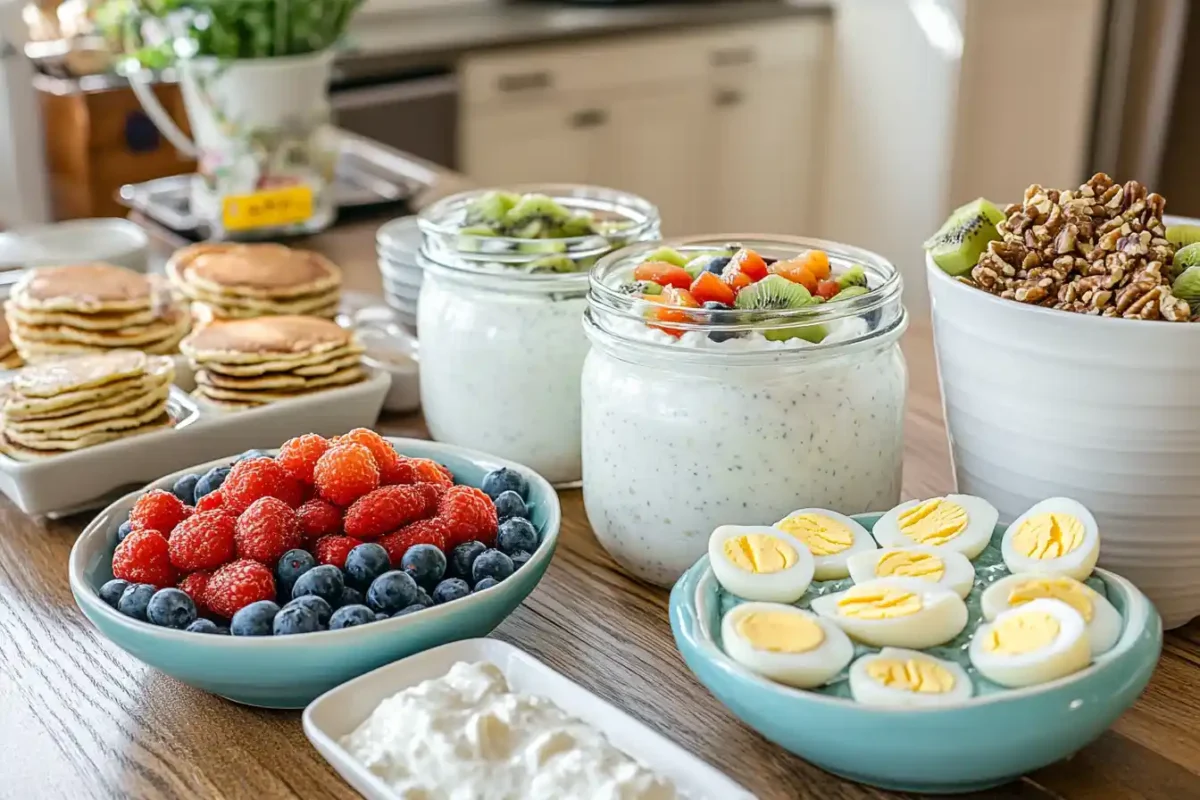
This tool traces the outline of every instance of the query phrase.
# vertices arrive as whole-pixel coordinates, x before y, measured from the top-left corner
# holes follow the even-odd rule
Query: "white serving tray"
[[[29,462],[19,461],[0,454],[0,490],[27,514],[60,516],[106,505],[114,499],[182,468],[255,449],[277,448],[286,439],[309,432],[331,437],[356,427],[370,427],[376,422],[392,381],[388,373],[371,368],[365,381],[251,409],[232,410],[192,397],[173,385],[168,400],[175,426]]]
[[[546,697],[568,713],[601,731],[615,746],[675,783],[678,790],[691,800],[754,800],[754,796],[712,767],[638,721],[511,644],[496,639],[471,639],[444,645],[395,662],[339,686],[313,701],[303,712],[303,728],[311,743],[346,781],[369,800],[397,800],[397,795],[339,745],[340,738],[356,729],[385,698],[428,679],[442,677],[456,662],[491,662],[501,669],[513,691]]]

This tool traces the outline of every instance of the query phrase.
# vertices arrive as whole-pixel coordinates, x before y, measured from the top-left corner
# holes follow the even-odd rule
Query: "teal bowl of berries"
[[[330,440],[311,434],[287,441],[277,452],[253,451],[172,474],[110,505],[87,526],[71,550],[69,581],[78,607],[106,638],[141,661],[187,684],[243,704],[273,708],[300,708],[335,686],[398,659],[457,640],[486,636],[530,594],[549,566],[557,541],[561,516],[557,495],[545,479],[523,466],[471,450],[422,440],[386,438],[362,428]]]

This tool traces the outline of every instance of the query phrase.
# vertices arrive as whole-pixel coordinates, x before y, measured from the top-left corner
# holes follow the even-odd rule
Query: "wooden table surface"
[[[76,608],[67,585],[67,554],[86,517],[55,521],[29,519],[5,499],[0,499],[0,799],[41,800],[60,798],[355,798],[303,737],[299,712],[274,712],[243,707],[193,689],[148,668],[103,639]],[[763,798],[879,798],[899,796],[837,779],[762,739],[716,702],[687,670],[674,648],[667,618],[667,592],[635,582],[618,571],[590,533],[579,491],[562,492],[563,526],[559,549],[540,587],[493,635],[513,642],[719,768]],[[1161,662],[1143,698],[1100,739],[1068,761],[1043,769],[1018,783],[972,796],[980,798],[1200,799],[1200,621],[1167,635]],[[945,493],[953,488],[927,324],[917,323],[904,341],[911,373],[904,482],[905,498]],[[344,265],[349,288],[379,291],[379,280],[371,261],[373,245],[367,226],[353,226],[322,235],[313,244]],[[420,416],[382,418],[378,429],[391,435],[425,436]]]

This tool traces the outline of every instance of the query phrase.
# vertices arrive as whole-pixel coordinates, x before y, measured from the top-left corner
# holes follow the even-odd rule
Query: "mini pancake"
[[[239,390],[203,385],[198,386],[196,392],[207,398],[237,402],[251,402],[262,403],[279,402],[341,386],[346,386],[362,381],[366,376],[366,372],[359,368],[346,371],[345,375],[339,376],[338,383],[329,383],[314,387],[290,390]]]
[[[187,315],[178,309],[171,309],[158,319],[142,326],[131,326],[118,330],[92,330],[61,325],[29,325],[19,322],[14,323],[13,335],[23,341],[50,345],[77,344],[106,348],[138,347],[160,345],[185,333],[189,325]]]
[[[174,377],[174,364],[171,358],[155,357],[150,359],[146,374],[140,376],[120,379],[101,386],[95,386],[61,393],[52,397],[38,397],[22,395],[18,392],[5,398],[2,407],[5,419],[17,419],[54,416],[88,410],[138,394],[152,392],[171,383]]]
[[[304,316],[273,316],[244,320],[219,320],[193,331],[180,345],[182,351],[197,363],[216,362],[231,364],[249,365],[272,361],[292,359],[321,354],[331,354],[354,343],[353,334],[328,320]]]
[[[301,371],[343,361],[350,358],[360,358],[366,348],[356,341],[349,345],[314,355],[302,355],[286,358],[280,358],[252,363],[241,363],[233,364],[210,360],[198,362],[207,371],[233,377],[244,377],[261,375],[276,372],[295,372],[299,374],[308,374]]]
[[[99,444],[146,433],[173,425],[173,420],[164,412],[158,417],[138,427],[117,431],[109,431],[92,435],[85,439],[69,441],[59,441],[26,445],[17,441],[6,431],[0,431],[0,450],[15,460],[24,461],[32,461],[66,452],[76,451]]]
[[[169,395],[169,386],[163,386],[150,393],[145,393],[101,406],[66,415],[23,420],[5,420],[5,429],[30,434],[80,428],[78,427],[119,421],[137,415],[154,406],[165,406]],[[114,425],[114,427],[128,427],[123,425]]]
[[[160,311],[152,308],[138,311],[120,312],[99,312],[92,314],[83,314],[66,311],[34,311],[22,308],[9,301],[5,307],[6,315],[16,323],[28,326],[54,326],[58,325],[87,330],[118,330],[133,326],[147,325],[159,319],[161,315]]]
[[[126,378],[144,376],[152,358],[139,350],[116,350],[103,353],[65,359],[51,363],[23,368],[15,377],[12,383],[13,389],[23,395],[40,398],[50,398],[62,393],[98,387]]]
[[[101,420],[69,427],[46,431],[35,431],[19,430],[6,425],[3,430],[5,435],[12,441],[30,447],[36,447],[40,444],[44,445],[80,441],[86,441],[95,436],[142,426],[166,413],[165,395],[163,401],[139,412],[125,417]]]
[[[308,390],[328,386],[340,385],[360,379],[362,372],[361,367],[356,363],[343,369],[324,376],[306,377],[292,374],[278,373],[249,378],[231,378],[201,370],[195,373],[196,382],[203,386],[247,392],[254,392],[261,389],[290,389]]]
[[[32,311],[59,311],[90,313],[147,310],[154,304],[152,283],[145,275],[123,267],[98,262],[94,263],[49,267],[39,267],[31,270],[12,288],[11,300],[17,307]]]
[[[335,290],[283,300],[271,300],[256,298],[225,297],[187,287],[183,292],[190,300],[219,308],[234,313],[259,314],[270,315],[311,314],[314,310],[337,304],[340,298],[340,291]]]
[[[179,250],[167,265],[168,279],[185,294],[188,286],[215,295],[279,300],[329,291],[341,285],[341,271],[328,259],[316,253],[275,244],[202,243]]]

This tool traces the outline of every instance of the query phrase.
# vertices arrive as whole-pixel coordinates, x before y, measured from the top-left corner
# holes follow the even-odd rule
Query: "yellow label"
[[[226,196],[223,200],[223,225],[225,229],[235,231],[271,227],[282,227],[305,222],[313,216],[313,193],[310,187],[301,185],[243,195]]]

